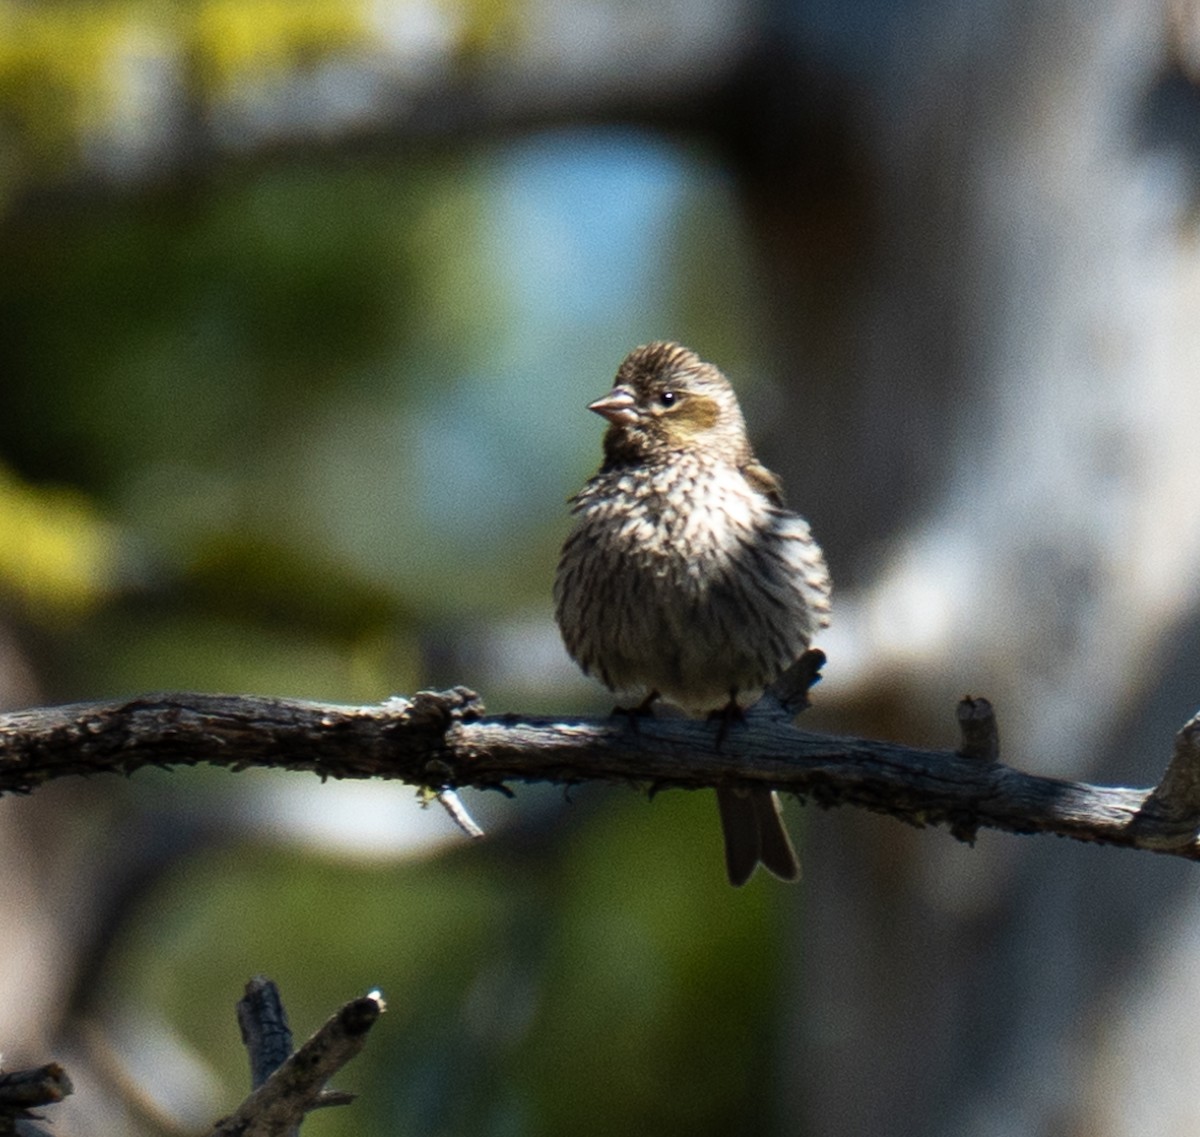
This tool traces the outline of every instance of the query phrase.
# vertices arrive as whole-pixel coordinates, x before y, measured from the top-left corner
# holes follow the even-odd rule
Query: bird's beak
[[[627,388],[622,386],[615,386],[608,394],[588,404],[588,409],[602,416],[614,424],[629,425],[637,420],[635,395]]]

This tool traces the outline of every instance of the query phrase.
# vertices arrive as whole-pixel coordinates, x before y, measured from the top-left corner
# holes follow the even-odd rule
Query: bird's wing
[[[784,502],[781,484],[776,476],[754,459],[740,467],[741,472],[750,486],[757,491],[763,494],[776,506],[783,507]]]

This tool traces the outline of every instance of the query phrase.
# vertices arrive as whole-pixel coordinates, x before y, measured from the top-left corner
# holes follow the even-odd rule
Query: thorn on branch
[[[1130,827],[1144,843],[1152,847],[1168,849],[1179,848],[1193,843],[1200,834],[1200,714],[1196,714],[1175,736],[1173,753],[1163,777],[1134,819]]]
[[[973,817],[965,816],[953,817],[950,822],[950,831],[953,837],[961,842],[973,847],[977,838],[979,827],[978,823]]]
[[[357,1094],[348,1091],[328,1090],[323,1090],[311,1106],[311,1110],[352,1104],[357,1098]]]
[[[481,827],[472,818],[456,792],[452,788],[444,787],[436,794],[436,798],[451,818],[467,837],[473,840],[483,838],[485,834]]]
[[[961,737],[960,747],[957,752],[961,757],[980,762],[995,763],[999,761],[999,735],[996,717],[990,701],[982,697],[965,696],[958,704],[957,716]]]
[[[821,670],[828,659],[821,649],[809,648],[768,688],[768,693],[775,699],[790,718],[795,718],[811,705],[808,695],[810,690],[821,678]]]

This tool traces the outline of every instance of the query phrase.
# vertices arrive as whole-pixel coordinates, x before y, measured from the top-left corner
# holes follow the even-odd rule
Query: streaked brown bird
[[[576,523],[563,548],[554,588],[556,616],[568,652],[582,668],[620,696],[648,706],[658,697],[694,716],[735,715],[748,706],[805,651],[817,630],[828,623],[831,584],[824,558],[805,520],[785,508],[777,478],[755,459],[735,393],[723,373],[680,344],[657,342],[635,348],[620,365],[612,391],[588,407],[608,420],[600,470],[571,501]],[[730,787],[717,789],[730,882],[743,885],[759,862],[782,879],[796,880],[800,868],[773,791]]]

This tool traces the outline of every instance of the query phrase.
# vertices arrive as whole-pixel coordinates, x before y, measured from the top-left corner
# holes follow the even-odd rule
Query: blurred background
[[[954,701],[970,692],[998,705],[1005,760],[1035,772],[1141,786],[1158,780],[1176,730],[1200,703],[1200,477],[1200,7],[1191,0],[869,0],[665,0],[184,0],[0,3],[0,708],[192,689],[362,702],[458,682],[479,689],[493,712],[605,712],[612,701],[576,673],[557,643],[549,594],[569,496],[597,464],[602,423],[584,410],[637,342],[682,339],[734,378],[759,449],[825,546],[837,586],[828,666],[806,726],[935,746],[955,744]],[[712,795],[580,787],[468,798],[490,839],[473,845],[402,786],[321,784],[300,774],[193,770],[56,784],[0,806],[0,1048],[7,1068],[62,1060],[78,1092],[53,1112],[55,1133],[195,1134],[241,1100],[248,1081],[232,1008],[251,974],[276,978],[301,1038],[347,997],[380,986],[392,1009],[337,1087],[362,1091],[354,1107],[314,1114],[304,1134],[1074,1135],[1192,1134],[1200,1124],[1200,913],[1195,866],[1171,859],[983,832],[974,848],[879,817],[788,806],[805,851],[805,883],[725,885]]]

